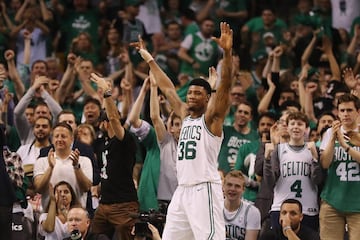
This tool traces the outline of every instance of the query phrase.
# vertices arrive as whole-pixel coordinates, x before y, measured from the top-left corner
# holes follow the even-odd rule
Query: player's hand
[[[226,51],[230,51],[232,49],[233,43],[233,32],[231,28],[230,29],[230,25],[225,22],[221,22],[220,25],[221,34],[220,38],[212,37],[212,41],[213,40],[222,48]]]
[[[129,44],[131,47],[135,47],[138,51],[142,49],[145,50],[147,50],[146,47],[145,43],[141,36],[142,35],[138,35],[138,40],[137,42],[133,42]]]
[[[154,60],[152,56],[147,50],[144,42],[140,35],[138,37],[138,42],[136,42],[130,43],[130,46],[135,47],[139,52],[142,58],[148,63],[153,60]]]

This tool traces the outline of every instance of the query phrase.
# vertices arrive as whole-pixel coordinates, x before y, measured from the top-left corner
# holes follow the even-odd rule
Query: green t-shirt
[[[236,162],[235,165],[235,169],[240,171],[244,174],[250,179],[256,181],[255,166],[256,153],[258,152],[260,146],[260,142],[259,139],[243,145],[239,148],[239,149]],[[250,201],[255,202],[258,190],[256,189],[246,187],[244,192],[243,194],[243,198]]]
[[[66,44],[66,50],[68,51],[73,39],[78,36],[78,34],[82,32],[86,32],[90,34],[92,43],[95,49],[98,49],[98,40],[99,14],[98,10],[90,9],[83,12],[77,12],[74,10],[69,10],[64,17],[60,23],[60,28],[62,33],[65,34]]]
[[[200,65],[200,69],[194,70],[193,66],[187,62],[183,61],[181,63],[181,68],[180,72],[183,73],[190,75],[188,76],[193,76],[197,77],[202,76],[208,76],[209,67],[217,65],[219,54],[218,47],[215,41],[208,39],[204,39],[199,32],[192,35],[192,45],[188,51],[188,55]]]
[[[327,172],[327,176],[326,180],[325,185],[321,194],[321,198],[333,207],[339,211],[347,213],[352,212],[360,213],[360,165],[340,146],[338,142],[335,142],[334,156],[331,164]],[[357,147],[353,147],[356,151],[360,151],[360,147],[356,146]]]
[[[235,164],[239,148],[244,144],[257,140],[259,137],[257,131],[252,130],[248,134],[244,134],[237,132],[233,126],[223,126],[224,137],[222,143],[218,158],[219,165],[219,169],[223,171],[225,174],[230,171],[234,169]]]
[[[262,29],[264,29],[264,26],[263,21],[261,17],[257,17],[250,19],[246,24],[246,25],[249,29],[250,32],[258,32]],[[286,29],[287,27],[286,23],[282,20],[278,18],[277,18],[275,22],[274,26],[281,29]]]
[[[138,190],[138,198],[140,205],[140,211],[148,211],[152,209],[158,210],[157,189],[159,180],[160,168],[160,150],[158,145],[155,131],[153,127],[151,127],[149,133],[141,143],[146,149],[146,154],[141,174]]]

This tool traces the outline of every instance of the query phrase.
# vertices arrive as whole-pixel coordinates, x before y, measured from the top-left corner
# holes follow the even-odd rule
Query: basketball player
[[[224,215],[226,227],[226,240],[239,239],[253,240],[257,240],[258,234],[261,228],[261,220],[260,211],[254,206],[248,202],[242,200],[242,195],[245,190],[245,177],[241,172],[237,170],[233,170],[228,173],[225,177],[223,187],[225,198],[225,202]]]
[[[266,180],[274,186],[274,198],[270,214],[272,227],[278,234],[281,230],[279,223],[279,216],[281,204],[285,199],[292,198],[297,199],[302,203],[304,216],[303,223],[317,231],[318,226],[318,217],[319,211],[317,197],[317,184],[321,182],[322,178],[321,169],[317,160],[318,155],[314,142],[306,143],[304,138],[305,132],[308,126],[308,120],[306,116],[300,112],[291,112],[288,116],[286,121],[290,139],[288,143],[281,143],[277,145],[271,155],[271,161],[268,154],[265,151],[265,172],[272,171],[271,178]],[[269,178],[269,174],[263,174]]]
[[[192,79],[186,97],[187,102],[183,103],[178,96],[174,86],[171,81],[159,67],[145,48],[141,38],[139,42],[133,44],[139,51],[144,60],[149,64],[151,71],[154,75],[160,89],[166,96],[176,114],[183,119],[178,146],[177,172],[178,184],[168,210],[167,220],[163,235],[163,240],[204,239],[223,240],[225,236],[225,226],[223,214],[224,203],[220,176],[218,172],[218,164],[217,159],[223,137],[222,127],[229,104],[229,92],[231,87],[232,45],[233,34],[228,24],[220,23],[221,34],[220,38],[212,38],[224,51],[224,57],[220,83],[211,101],[209,102],[212,90],[208,82],[200,78]]]

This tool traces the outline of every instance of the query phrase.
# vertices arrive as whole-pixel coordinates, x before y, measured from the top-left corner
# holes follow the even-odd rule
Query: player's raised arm
[[[212,133],[218,136],[221,136],[223,122],[227,112],[229,105],[229,92],[231,87],[232,81],[231,77],[232,67],[232,56],[233,36],[233,32],[230,28],[229,24],[222,22],[220,24],[221,34],[220,38],[213,37],[213,39],[224,51],[223,61],[221,73],[221,80],[219,85],[214,96],[216,100],[211,101],[205,114],[205,118],[206,124]]]
[[[129,45],[136,48],[139,52],[142,57],[149,65],[150,69],[154,76],[159,87],[166,97],[175,113],[183,118],[187,115],[187,111],[186,104],[182,102],[178,95],[177,95],[175,87],[169,78],[162,70],[145,47],[145,45],[141,37],[139,35],[139,41]]]

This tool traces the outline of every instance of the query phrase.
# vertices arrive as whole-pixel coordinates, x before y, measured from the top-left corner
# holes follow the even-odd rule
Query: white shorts
[[[225,224],[223,215],[224,201],[223,193],[221,184],[211,183],[207,182],[192,186],[178,186],[174,194],[168,209],[165,227],[162,238],[164,240],[215,240],[225,240]]]

